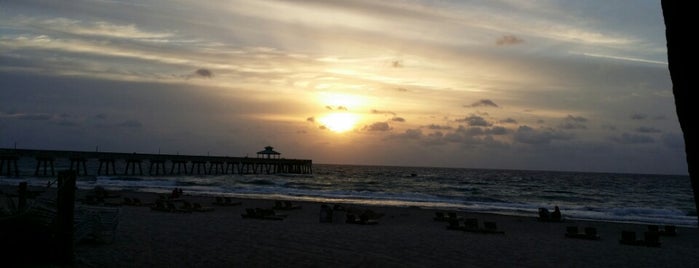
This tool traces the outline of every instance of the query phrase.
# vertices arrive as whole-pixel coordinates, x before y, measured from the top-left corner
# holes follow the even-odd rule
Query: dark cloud
[[[453,128],[449,126],[444,126],[433,124],[429,124],[431,125],[425,126],[425,127],[432,130],[449,130]]]
[[[519,44],[524,42],[524,40],[520,38],[513,35],[505,35],[503,36],[502,36],[496,40],[496,45],[500,46],[515,45]]]
[[[462,126],[460,126],[456,131],[457,133],[461,133],[465,135],[466,136],[475,136],[484,135],[484,132],[482,128],[478,127],[472,127],[466,128]]]
[[[519,127],[514,134],[514,140],[521,143],[530,144],[548,144],[555,140],[568,140],[573,137],[564,133],[555,131],[550,129],[536,130],[528,126],[524,125]]]
[[[642,127],[644,126],[637,128],[636,131],[642,133],[658,133],[662,132],[661,130],[651,127]]]
[[[586,118],[579,116],[575,116],[569,115],[563,119],[563,121],[559,127],[562,129],[570,130],[577,129],[586,129],[584,123],[588,122]]]
[[[197,76],[202,77],[209,78],[213,77],[213,72],[207,69],[201,68],[202,69],[198,69],[193,73]]]
[[[481,117],[476,115],[471,115],[473,116],[466,117],[463,119],[458,119],[455,121],[460,122],[464,122],[468,124],[470,126],[481,126],[486,127],[491,125],[491,124]]]
[[[510,118],[506,118],[506,119],[500,121],[500,123],[507,124],[517,124],[517,121],[514,119]]]
[[[396,91],[402,92],[406,92],[409,90],[405,88],[396,88]]]
[[[499,107],[498,105],[491,100],[487,99],[483,99],[481,100],[480,100],[471,104],[472,105],[463,105],[466,107],[479,107],[484,106],[495,107]]]
[[[655,142],[655,139],[647,135],[645,135],[624,133],[619,136],[612,137],[609,139],[617,143],[624,144],[646,144]]]
[[[305,120],[308,122],[314,123],[315,121],[315,117],[309,117]]]
[[[340,106],[334,107],[327,105],[329,106],[325,106],[326,109],[330,110],[347,111],[348,111],[348,108],[344,106]]]
[[[423,135],[422,131],[419,129],[407,129],[402,133],[396,134],[391,136],[390,138],[403,139],[410,139],[415,140],[420,139],[424,136]]]
[[[485,133],[491,135],[504,135],[508,133],[508,132],[507,128],[499,126],[494,126],[496,127],[489,128],[485,130]]]
[[[387,131],[391,130],[391,128],[389,124],[385,122],[376,122],[368,126],[365,126],[364,129],[368,131]]]
[[[394,68],[402,68],[403,66],[403,64],[401,60],[395,60],[391,62],[391,66]]]
[[[400,117],[394,117],[390,120],[396,122],[405,122],[406,120],[404,118]]]

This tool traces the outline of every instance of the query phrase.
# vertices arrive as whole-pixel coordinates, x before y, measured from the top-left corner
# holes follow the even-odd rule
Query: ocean
[[[128,190],[161,193],[169,193],[175,186],[183,189],[184,193],[207,195],[322,202],[367,205],[412,206],[469,212],[479,212],[536,217],[538,208],[545,207],[551,210],[558,205],[567,219],[654,224],[673,224],[679,226],[694,227],[698,225],[689,176],[542,171],[413,167],[367,166],[313,164],[313,174],[269,174],[177,176],[87,176],[78,178],[78,188],[89,189],[100,186],[113,190]],[[27,176],[17,177],[0,177],[0,185],[16,185],[23,180],[34,186],[45,186],[51,178]],[[21,168],[22,174],[33,174],[33,167]]]

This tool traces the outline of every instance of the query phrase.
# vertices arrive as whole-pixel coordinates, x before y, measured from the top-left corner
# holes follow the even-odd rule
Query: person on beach
[[[544,221],[548,221],[550,218],[550,213],[548,209],[544,208],[539,208],[539,219]]]
[[[552,221],[560,221],[562,218],[561,212],[558,206],[555,206],[554,210],[551,214],[551,216],[550,216]]]

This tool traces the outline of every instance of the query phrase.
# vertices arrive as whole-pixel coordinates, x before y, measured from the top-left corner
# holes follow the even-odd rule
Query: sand
[[[636,231],[641,237],[647,225],[569,220],[562,222],[540,222],[534,217],[524,217],[456,212],[461,217],[495,222],[503,234],[474,233],[446,229],[447,223],[433,220],[436,210],[413,207],[356,207],[384,214],[375,225],[345,224],[345,212],[335,212],[333,223],[321,223],[319,219],[320,203],[294,201],[301,209],[279,212],[289,215],[283,220],[246,219],[241,216],[247,208],[272,208],[274,200],[250,199],[233,199],[242,203],[236,206],[213,206],[214,197],[188,196],[182,198],[216,209],[206,212],[178,213],[155,211],[148,206],[119,206],[119,223],[115,231],[115,239],[109,243],[80,243],[76,245],[76,267],[438,267],[699,267],[699,233],[696,228],[678,227],[678,236],[661,238],[661,247],[653,247],[622,245],[619,241],[622,230]],[[566,226],[596,227],[601,240],[565,238]],[[154,193],[122,192],[118,202],[124,197],[136,197],[145,202],[153,202],[159,197]]]

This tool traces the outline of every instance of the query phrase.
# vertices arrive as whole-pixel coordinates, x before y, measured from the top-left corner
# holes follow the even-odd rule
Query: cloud
[[[395,117],[396,115],[396,113],[391,111],[387,111],[372,109],[371,112],[373,114],[387,114],[391,115]]]
[[[394,60],[393,62],[392,60],[391,66],[394,68],[402,68],[403,66],[403,64],[401,60]]]
[[[572,136],[567,134],[549,129],[540,130],[536,130],[528,126],[524,125],[519,127],[514,134],[514,140],[521,143],[528,144],[548,144],[555,140],[568,140],[572,138]]]
[[[315,122],[315,117],[309,117],[305,119],[307,120],[305,121],[313,123]]]
[[[586,129],[586,126],[583,124],[589,121],[585,118],[580,116],[575,116],[569,115],[563,119],[563,122],[558,126],[562,129],[572,130],[575,129]]]
[[[195,75],[200,77],[209,78],[213,77],[213,72],[207,69],[206,69],[200,68],[202,69],[197,69],[194,73]]]
[[[481,117],[476,115],[471,115],[473,116],[466,117],[463,119],[457,119],[456,122],[464,122],[468,124],[470,126],[481,126],[486,127],[491,125],[491,124]]]
[[[328,105],[324,107],[329,110],[348,111],[348,108],[344,106],[340,106],[334,107]]]
[[[494,126],[496,127],[489,128],[485,130],[485,133],[491,135],[504,135],[508,133],[508,132],[507,128],[499,126]]]
[[[449,130],[453,128],[450,126],[444,126],[433,124],[432,124],[425,126],[425,127],[432,130]]]
[[[406,120],[404,118],[400,117],[394,117],[390,120],[396,122],[405,122]]]
[[[507,124],[517,124],[517,121],[514,119],[510,118],[506,118],[506,119],[500,121],[500,123]]]
[[[524,40],[517,37],[513,35],[504,35],[496,40],[496,45],[500,46],[515,45],[519,44],[524,42]]]
[[[624,133],[619,136],[614,136],[609,139],[617,143],[624,144],[646,144],[655,142],[654,138],[647,135],[645,135]]]
[[[368,131],[390,131],[391,129],[390,125],[388,123],[384,122],[376,122],[368,126],[365,126],[364,129]]]
[[[480,100],[471,104],[472,105],[463,105],[466,107],[477,107],[484,106],[495,107],[499,107],[498,105],[491,100],[487,99],[483,99],[481,100]]]
[[[408,129],[401,133],[400,133],[390,136],[390,138],[403,139],[410,139],[415,140],[420,139],[424,136],[423,135],[422,131],[419,129]]]

